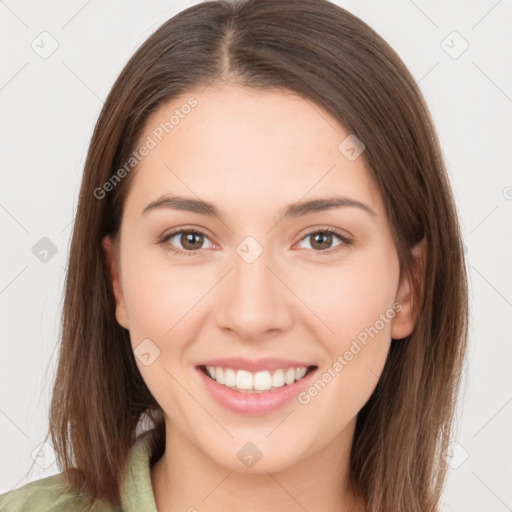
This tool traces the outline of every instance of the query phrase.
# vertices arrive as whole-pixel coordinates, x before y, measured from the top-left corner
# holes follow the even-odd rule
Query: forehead
[[[248,209],[298,201],[306,195],[324,195],[334,192],[350,196],[373,205],[375,210],[383,209],[380,194],[370,177],[363,158],[349,160],[339,146],[351,135],[332,115],[311,101],[289,91],[273,90],[262,91],[235,85],[191,90],[161,105],[149,118],[137,147],[150,139],[152,148],[137,165],[132,186],[140,203],[154,200],[156,195],[171,193],[194,195],[221,204],[238,203]]]

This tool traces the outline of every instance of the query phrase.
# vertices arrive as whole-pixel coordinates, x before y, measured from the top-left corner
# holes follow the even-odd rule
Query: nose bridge
[[[227,277],[225,296],[220,302],[218,313],[218,321],[220,326],[237,332],[243,338],[255,338],[262,335],[266,330],[284,329],[291,318],[285,287],[275,275],[274,263],[271,257],[271,251],[267,250],[252,237],[248,237],[238,245],[232,259],[233,269]]]

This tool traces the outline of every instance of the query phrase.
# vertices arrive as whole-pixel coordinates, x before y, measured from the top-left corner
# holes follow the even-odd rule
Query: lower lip
[[[220,404],[233,412],[241,414],[258,415],[264,415],[276,411],[295,398],[308,384],[312,375],[316,372],[316,368],[301,379],[290,385],[285,385],[275,390],[267,392],[252,393],[238,392],[218,383],[206,375],[200,368],[195,368],[199,373],[201,378],[212,397]]]

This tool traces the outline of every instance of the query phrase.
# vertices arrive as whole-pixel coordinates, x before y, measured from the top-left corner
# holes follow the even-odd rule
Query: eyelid
[[[190,256],[194,256],[203,250],[201,249],[194,251],[188,251],[177,248],[167,243],[171,238],[179,234],[184,233],[195,233],[203,235],[206,238],[214,245],[219,245],[211,239],[212,237],[204,230],[200,228],[192,227],[183,227],[183,226],[172,230],[158,237],[155,243],[163,245],[165,250],[178,254],[184,254]]]
[[[340,229],[329,226],[319,226],[312,228],[310,228],[301,235],[298,242],[294,246],[296,245],[309,236],[319,233],[328,233],[332,234],[341,240],[341,243],[331,248],[320,251],[310,250],[309,252],[322,256],[328,256],[336,253],[344,248],[350,248],[353,244],[353,238],[347,235]]]
[[[350,247],[353,243],[352,237],[345,235],[340,229],[329,226],[319,226],[311,228],[301,234],[299,239],[294,245],[294,246],[303,241],[307,237],[319,233],[330,233],[337,237],[341,240],[341,243],[329,249],[318,251],[311,250],[313,253],[317,253],[320,255],[328,255],[337,252],[339,247]],[[197,255],[203,250],[188,251],[177,248],[166,243],[174,236],[181,233],[195,233],[203,235],[206,238],[213,244],[218,246],[219,244],[212,240],[209,234],[201,228],[191,227],[179,227],[163,235],[156,240],[156,243],[165,246],[165,250],[178,254],[185,254],[189,256],[193,256]]]
[[[347,243],[352,243],[353,240],[351,235],[349,235],[346,231],[327,225],[322,226],[318,226],[311,228],[309,228],[300,235],[299,241],[300,241],[307,236],[317,233],[324,232],[328,232],[333,234],[340,238],[343,241]]]

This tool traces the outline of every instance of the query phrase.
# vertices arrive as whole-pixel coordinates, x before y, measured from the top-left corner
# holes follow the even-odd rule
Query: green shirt
[[[151,429],[138,436],[130,452],[127,469],[121,485],[121,502],[123,506],[119,509],[113,507],[105,501],[93,504],[88,496],[77,491],[70,487],[63,473],[40,479],[8,492],[0,495],[0,512],[113,512],[157,512],[153,490],[151,482],[150,467],[151,450],[150,446],[151,434]]]

